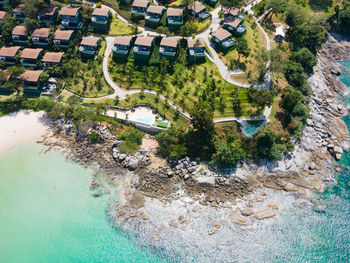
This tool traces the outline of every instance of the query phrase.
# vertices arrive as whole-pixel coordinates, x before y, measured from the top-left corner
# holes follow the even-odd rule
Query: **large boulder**
[[[138,167],[139,162],[136,158],[132,157],[128,162],[126,166],[129,170],[133,171],[137,169],[136,168]]]
[[[269,208],[265,209],[259,211],[254,214],[254,218],[259,219],[257,220],[262,220],[264,219],[273,217],[277,215],[277,212]]]
[[[215,184],[215,178],[213,177],[206,177],[202,176],[200,177],[196,177],[195,180],[199,185],[204,186],[214,186]]]

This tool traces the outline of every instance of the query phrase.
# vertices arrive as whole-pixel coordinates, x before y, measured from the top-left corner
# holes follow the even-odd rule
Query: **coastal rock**
[[[216,228],[211,228],[210,230],[209,228],[208,235],[212,235],[216,233]]]
[[[234,224],[242,226],[246,226],[247,224],[247,218],[239,214],[235,211],[233,211],[230,215],[231,222]]]
[[[259,211],[254,214],[254,218],[256,218],[258,220],[262,220],[264,219],[273,217],[277,215],[277,214],[274,210],[270,209],[264,209]]]
[[[215,186],[215,178],[213,177],[206,177],[202,176],[200,177],[196,177],[195,180],[199,185],[204,186],[211,186],[211,187]]]
[[[277,208],[278,206],[276,203],[272,202],[271,202],[267,204],[268,207],[273,208]]]
[[[139,161],[135,158],[130,158],[130,159],[127,164],[126,166],[129,170],[133,171],[136,170],[137,166],[138,168]]]
[[[250,216],[254,213],[253,209],[249,207],[246,207],[240,210],[240,211],[243,216]]]
[[[173,227],[174,228],[178,228],[179,226],[178,222],[174,219],[173,219],[169,221],[169,226]]]
[[[127,155],[123,153],[121,154],[120,154],[118,158],[119,162],[120,162],[124,161],[127,156]]]
[[[124,142],[120,140],[117,140],[113,142],[112,147],[112,148],[116,148],[117,147]]]

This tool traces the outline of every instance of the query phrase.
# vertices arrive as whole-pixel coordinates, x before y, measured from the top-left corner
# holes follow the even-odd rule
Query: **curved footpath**
[[[229,76],[243,73],[239,70],[229,71],[228,68],[220,58],[210,42],[209,39],[210,32],[217,29],[220,25],[219,13],[221,9],[220,6],[210,12],[212,16],[212,21],[207,30],[195,36],[203,38],[212,55],[206,52],[208,59],[216,65],[223,79],[231,84],[241,87],[248,88],[252,85],[246,84],[234,80]],[[111,78],[108,69],[108,61],[111,54],[113,45],[115,38],[114,36],[106,36],[106,47],[103,62],[103,72],[105,80],[114,90],[112,94],[96,98],[88,98],[92,100],[103,99],[112,99],[118,96],[120,99],[124,100],[126,96],[136,94],[141,92],[141,89],[126,90],[118,86]],[[269,123],[269,116],[271,111],[271,107],[266,107],[264,112],[262,115],[253,117],[232,117],[218,118],[214,119],[215,123],[235,121],[240,122],[240,121],[259,120],[265,120]],[[108,9],[117,18],[130,26],[134,26],[132,24],[119,14],[112,8],[103,4],[102,7]],[[142,27],[137,28],[142,32],[136,35],[142,36],[150,34],[160,36],[166,36]],[[258,26],[262,31],[266,39],[267,49],[270,50],[270,41],[268,36],[259,23],[259,22],[266,14],[265,12],[256,22]],[[258,89],[263,88],[269,89],[270,77],[270,73],[267,73],[265,82],[254,87]],[[170,102],[168,102],[173,109],[177,110],[184,116],[191,119],[190,114],[182,110],[174,104]],[[156,95],[157,91],[145,89],[144,93]],[[85,97],[76,94],[66,90],[69,93],[84,99]],[[166,98],[161,94],[159,99],[166,100]],[[95,3],[84,0],[86,2],[95,5]],[[158,2],[154,3],[158,6]]]

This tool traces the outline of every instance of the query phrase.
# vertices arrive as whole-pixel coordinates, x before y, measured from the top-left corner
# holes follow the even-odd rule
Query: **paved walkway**
[[[220,58],[209,40],[210,32],[216,30],[220,25],[219,13],[221,9],[220,6],[210,12],[212,16],[212,21],[207,30],[195,36],[203,38],[212,55],[206,53],[209,60],[215,64],[224,80],[235,85],[246,88],[250,87],[252,85],[243,83],[234,80],[229,76],[243,73],[239,70],[229,71],[227,67]],[[95,98],[88,98],[92,100],[103,99],[114,99],[117,95],[122,101],[127,97],[125,96],[136,94],[142,91],[138,89],[132,90],[126,90],[118,86],[111,78],[108,69],[108,61],[112,51],[113,43],[116,37],[110,36],[106,36],[106,48],[103,60],[103,72],[106,82],[114,89],[113,93],[106,96]],[[213,119],[215,123],[232,121],[255,120],[264,120],[269,121],[268,117],[272,109],[267,107],[266,108],[263,115],[252,117],[230,117]],[[130,26],[134,26],[121,16],[112,8],[103,4],[102,7],[111,11],[114,15],[117,18]],[[265,13],[256,21],[257,25],[263,32],[267,43],[267,50],[270,50],[270,41],[268,35],[260,25],[259,21],[267,14]],[[164,36],[154,31],[141,27],[137,27],[141,31],[138,35],[149,35],[147,34]],[[255,86],[255,88],[269,88],[270,80],[270,73],[267,73],[266,80],[264,83]],[[168,102],[173,109],[177,110],[184,116],[191,119],[190,114],[182,110],[172,103]],[[156,95],[156,92],[152,90],[144,90],[144,93]],[[70,94],[83,98],[83,97],[66,90]],[[166,100],[166,98],[161,94],[159,99]],[[95,3],[85,0],[83,1],[95,5]],[[158,1],[154,3],[158,6]],[[259,0],[255,1],[259,3]]]

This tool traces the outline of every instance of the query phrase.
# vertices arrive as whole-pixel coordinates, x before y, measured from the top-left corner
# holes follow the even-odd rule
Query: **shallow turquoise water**
[[[107,219],[106,208],[112,196],[104,195],[99,198],[92,197],[89,187],[91,179],[91,171],[85,169],[78,165],[64,159],[60,154],[53,152],[41,154],[42,149],[40,145],[30,144],[12,150],[0,156],[0,262],[17,263],[59,262],[165,262],[150,250],[147,251],[130,240],[127,235],[112,228]]]

